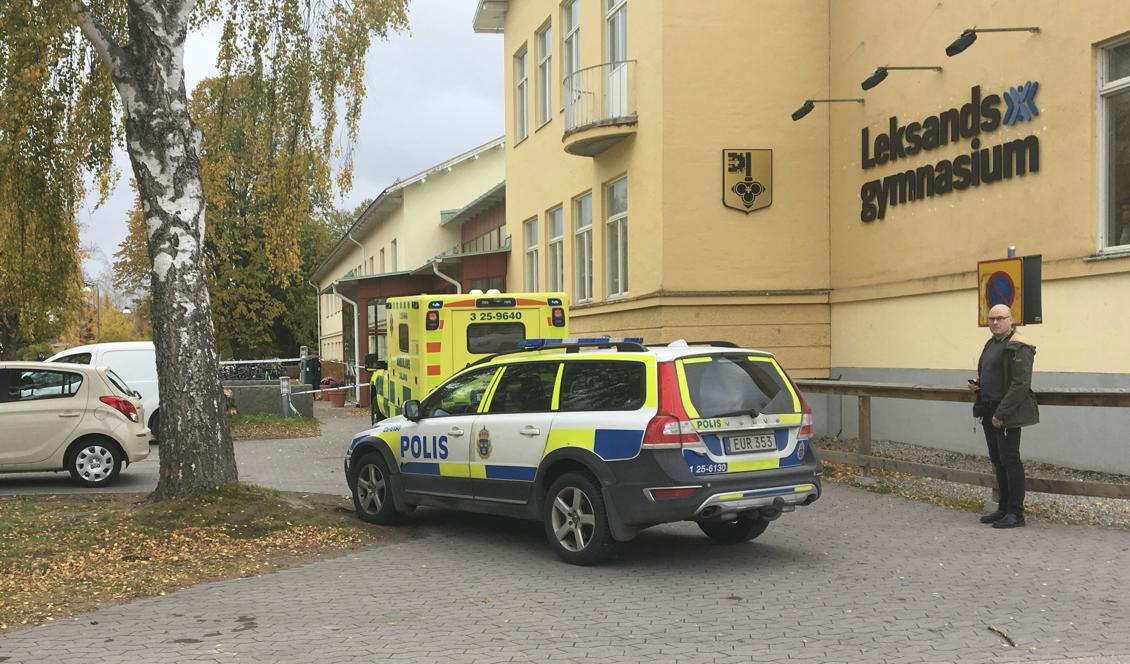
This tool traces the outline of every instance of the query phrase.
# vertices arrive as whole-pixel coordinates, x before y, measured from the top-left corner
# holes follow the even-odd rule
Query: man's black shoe
[[[1006,515],[1006,511],[999,509],[989,514],[980,517],[980,522],[984,524],[991,524],[997,521]]]
[[[1009,513],[1005,515],[993,523],[991,527],[1001,529],[1008,528],[1025,527],[1025,520],[1023,516]]]

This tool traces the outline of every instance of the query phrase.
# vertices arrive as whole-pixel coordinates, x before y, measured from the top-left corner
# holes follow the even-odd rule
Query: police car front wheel
[[[770,522],[759,517],[751,517],[739,515],[737,519],[731,521],[713,520],[698,521],[699,528],[710,538],[720,543],[729,544],[737,544],[754,539],[762,534]]]
[[[611,534],[603,498],[599,487],[592,477],[584,473],[572,472],[564,475],[553,483],[546,495],[543,515],[547,539],[558,556],[570,564],[591,565],[603,561],[613,553],[617,545]]]
[[[353,487],[353,500],[357,514],[363,521],[379,524],[391,524],[397,522],[402,515],[395,508],[392,496],[387,464],[379,453],[369,453],[362,457],[357,464],[356,477]]]

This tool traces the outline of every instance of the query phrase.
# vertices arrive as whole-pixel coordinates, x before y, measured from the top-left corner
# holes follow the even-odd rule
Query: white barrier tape
[[[287,362],[299,362],[306,358],[297,357],[295,358],[278,358],[259,360],[242,360],[222,361],[218,362],[220,366],[233,365],[262,364],[268,365],[271,364],[277,364]]]
[[[291,396],[297,395],[324,392],[356,389],[357,384],[331,388],[324,388],[316,390],[312,390],[295,392],[291,392]]]

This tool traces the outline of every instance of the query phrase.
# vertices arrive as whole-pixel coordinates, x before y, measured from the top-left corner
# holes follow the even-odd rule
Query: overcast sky
[[[351,209],[366,198],[373,198],[398,178],[405,178],[503,134],[502,35],[475,34],[470,27],[477,0],[414,0],[409,3],[409,31],[372,44],[366,66],[367,91],[354,156],[354,186],[338,203],[338,207]],[[129,182],[133,174],[124,151],[119,151],[116,160],[122,176],[113,195],[95,211],[89,202],[79,213],[82,242],[96,249],[84,266],[88,274],[95,277],[108,270],[127,230],[127,214],[133,202]],[[218,29],[191,34],[186,47],[186,77],[189,94],[200,80],[215,73]]]

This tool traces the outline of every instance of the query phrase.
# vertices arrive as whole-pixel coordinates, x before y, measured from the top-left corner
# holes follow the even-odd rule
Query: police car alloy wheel
[[[591,565],[603,561],[613,553],[617,544],[611,535],[602,494],[596,482],[585,473],[571,472],[556,480],[546,494],[544,509],[544,520],[547,538],[558,556],[567,562],[579,565]]]
[[[699,521],[698,524],[701,530],[710,538],[720,543],[729,544],[735,544],[745,542],[754,539],[763,533],[769,524],[767,520],[755,517],[740,517],[732,521],[711,520]]]
[[[71,453],[68,469],[73,479],[82,485],[88,487],[100,487],[110,484],[117,476],[121,469],[122,463],[122,455],[115,444],[104,440],[87,441]]]
[[[387,465],[379,453],[371,453],[365,455],[358,461],[353,491],[353,498],[356,511],[360,518],[368,523],[387,524],[395,523],[400,515],[396,510],[393,501]]]

